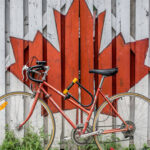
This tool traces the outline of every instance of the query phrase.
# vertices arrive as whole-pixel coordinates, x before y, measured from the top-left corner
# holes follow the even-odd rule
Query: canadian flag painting
[[[143,26],[139,26],[141,20],[136,15],[133,17],[137,17],[137,22],[133,22],[135,27],[137,24],[136,30],[132,28],[131,20],[129,20],[130,16],[128,8],[130,1],[115,3],[117,9],[111,12],[110,1],[98,1],[96,0],[92,2],[87,0],[83,1],[76,0],[68,2],[65,7],[65,2],[60,5],[63,11],[61,12],[58,6],[51,2],[48,3],[49,12],[47,12],[47,26],[51,21],[50,28],[46,26],[46,31],[42,33],[34,28],[35,32],[31,34],[29,40],[25,40],[12,36],[10,39],[15,59],[15,63],[10,65],[10,70],[20,81],[22,77],[21,72],[22,67],[31,57],[35,56],[40,60],[47,60],[50,69],[47,81],[60,90],[63,90],[71,82],[74,77],[78,77],[79,68],[81,75],[81,83],[93,93],[93,88],[94,86],[93,81],[95,78],[95,86],[97,89],[98,82],[101,77],[95,77],[87,72],[92,68],[103,69],[115,67],[119,67],[119,71],[116,77],[110,77],[105,80],[103,88],[105,92],[109,94],[110,96],[117,93],[129,91],[131,87],[135,86],[142,78],[148,74],[149,68],[145,62],[148,62],[148,45],[149,41],[147,33],[147,25],[146,6],[143,6],[141,12],[144,16],[146,18],[142,20]],[[64,103],[61,98],[54,93],[53,95],[57,99],[60,106],[65,109],[75,108],[66,102]],[[81,99],[84,104],[88,104],[90,100],[88,96],[81,90]],[[76,86],[71,92],[78,98],[77,90]],[[100,105],[103,101],[99,99],[98,105]],[[145,32],[141,33],[142,27]],[[80,36],[79,33],[79,28],[80,30]],[[123,12],[126,11],[126,14]]]

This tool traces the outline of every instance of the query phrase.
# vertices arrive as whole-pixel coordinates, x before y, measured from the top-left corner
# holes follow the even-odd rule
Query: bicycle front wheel
[[[17,141],[14,146],[18,149],[22,148],[27,149],[48,150],[52,143],[54,138],[55,132],[55,123],[53,115],[51,111],[47,105],[43,100],[39,99],[38,100],[35,108],[32,115],[26,124],[20,129],[18,128],[21,123],[26,119],[31,109],[34,100],[34,96],[32,94],[24,92],[12,92],[0,97],[0,149],[5,150],[9,149],[13,149],[13,147],[6,146],[7,144],[5,143],[13,143]]]
[[[150,144],[149,142],[150,138],[150,132],[149,134],[150,128],[150,124],[148,120],[148,114],[150,111],[150,99],[142,95],[135,93],[122,93],[111,97],[110,100],[118,112],[119,114],[127,124],[133,127],[131,130],[119,132],[103,134],[99,135],[95,135],[95,141],[97,145],[100,150],[106,150],[110,148],[110,147],[114,147],[115,149],[120,150],[127,148],[132,147],[132,149],[141,150],[144,146],[144,144]],[[93,131],[100,130],[109,131],[107,130],[118,129],[124,129],[125,125],[120,119],[114,112],[107,102],[104,102],[100,107],[97,112],[93,123]]]

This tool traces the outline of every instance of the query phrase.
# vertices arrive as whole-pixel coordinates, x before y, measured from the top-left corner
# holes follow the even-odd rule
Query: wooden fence
[[[99,76],[88,73],[90,69],[103,69],[107,68],[118,67],[119,71],[117,75],[106,79],[103,87],[105,92],[110,96],[117,93],[132,90],[150,97],[150,81],[149,68],[150,64],[149,39],[150,34],[149,33],[149,0],[0,0],[0,67],[0,95],[4,94],[10,91],[23,90],[25,84],[30,85],[27,83],[22,81],[21,69],[26,62],[35,55],[40,60],[46,60],[50,68],[47,80],[48,82],[61,91],[71,82],[74,77],[80,78],[81,84],[94,94],[94,89],[98,88],[98,83],[101,77]],[[82,104],[87,104],[90,102],[90,98],[81,89],[81,96],[78,92],[78,87],[74,86],[70,91],[76,98],[81,97]],[[64,110],[71,110],[75,107],[65,101],[59,96],[49,90],[48,91],[52,94],[54,98]],[[62,120],[60,123],[63,129],[66,122]],[[99,96],[98,107],[103,101]],[[54,107],[50,106],[53,112],[58,112]],[[59,136],[61,131],[59,131]]]

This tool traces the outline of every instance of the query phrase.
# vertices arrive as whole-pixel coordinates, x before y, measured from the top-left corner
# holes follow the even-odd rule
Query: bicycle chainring
[[[76,129],[73,129],[72,132],[72,140],[78,145],[85,145],[90,143],[93,138],[93,136],[91,136],[83,138],[84,137],[81,138],[80,136],[84,127],[84,125],[83,124],[79,124]],[[85,132],[85,134],[93,132],[92,131],[92,127],[88,126]]]

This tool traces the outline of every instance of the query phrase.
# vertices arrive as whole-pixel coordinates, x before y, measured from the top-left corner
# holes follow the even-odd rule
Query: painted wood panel
[[[48,82],[61,91],[63,91],[72,81],[74,77],[79,77],[79,71],[81,74],[81,84],[87,88],[90,92],[94,94],[94,90],[97,89],[101,76],[97,75],[89,74],[89,69],[105,69],[115,67],[119,68],[118,74],[114,77],[107,77],[104,82],[103,87],[103,91],[110,96],[119,92],[134,91],[147,95],[148,95],[149,87],[144,87],[145,91],[139,86],[145,78],[149,82],[147,75],[149,71],[149,53],[148,49],[149,45],[149,12],[149,0],[132,0],[118,0],[114,1],[108,0],[54,0],[30,0],[26,1],[8,0],[0,0],[0,16],[1,20],[0,25],[0,54],[1,58],[0,62],[0,95],[13,90],[29,90],[25,85],[29,86],[29,82],[23,82],[21,72],[22,67],[31,57],[35,56],[40,60],[46,60],[48,65],[50,66],[50,70],[47,79]],[[67,102],[50,90],[47,89],[62,109],[67,110],[76,108]],[[77,98],[81,96],[81,100],[83,104],[89,104],[90,100],[89,96],[82,91],[78,94],[78,87],[75,85],[70,91],[71,94]],[[97,103],[97,108],[104,101],[100,96]],[[22,110],[26,111],[28,104],[21,105]],[[53,112],[57,112],[56,108],[52,106],[48,103]],[[9,67],[10,65],[9,72],[5,72],[5,67]],[[3,121],[9,122],[9,118],[4,117]],[[60,121],[64,127],[66,123],[64,121]],[[12,111],[7,110],[6,114],[8,115]],[[133,103],[131,109],[133,109],[135,105]],[[41,108],[37,113],[41,114]],[[66,112],[70,115],[71,111]],[[107,109],[103,113],[107,113]],[[43,124],[43,119],[41,123]]]
[[[47,31],[45,39],[47,44],[45,45],[46,47],[46,51],[44,54],[44,56],[47,61],[47,63],[50,67],[47,82],[56,88],[61,91],[61,55],[60,51],[61,45],[61,16],[60,12],[61,6],[61,2],[57,1],[56,5],[51,1],[47,1],[47,24],[46,29]],[[52,96],[61,108],[62,108],[62,97],[56,94],[51,90],[48,91],[52,94]],[[51,105],[50,102],[48,102],[53,112],[57,112],[56,108]],[[58,8],[57,9],[57,10],[54,9]],[[46,56],[45,54],[46,52]]]
[[[105,1],[104,5],[106,9],[103,13],[99,15],[98,20],[99,25],[98,26],[98,30],[100,34],[100,40],[97,41],[101,41],[100,42],[98,46],[99,46],[98,65],[98,69],[107,69],[112,68],[112,63],[113,55],[112,51],[113,45],[111,44],[115,42],[113,42],[106,47],[102,52],[101,49],[103,46],[103,41],[106,37],[105,36],[109,37],[108,38],[107,40],[111,38],[112,40],[112,29],[111,24],[106,24],[106,22],[108,22],[112,20],[111,15],[111,1]],[[108,94],[108,96],[111,96],[112,94],[112,77],[106,77],[103,84],[103,89],[104,93]],[[103,96],[99,96],[98,104],[97,108],[98,107],[104,102],[104,99],[101,97]],[[104,33],[105,29],[106,27],[108,30],[108,34]],[[99,76],[99,79],[97,85],[100,82],[101,78],[100,74]],[[105,110],[105,114],[107,112],[106,108]],[[104,36],[102,35],[107,34]]]
[[[64,66],[62,69],[62,77],[65,76],[62,79],[64,89],[72,82],[73,78],[77,77],[78,79],[78,68],[79,64],[78,59],[79,59],[78,44],[79,22],[79,0],[74,0],[70,8],[67,12],[66,17],[62,16],[62,24],[61,28],[62,34],[64,39],[61,38],[62,42],[62,45],[61,50],[62,48],[61,54],[63,58],[61,60],[62,65]],[[77,86],[74,86],[70,91],[71,94],[78,99],[78,90]],[[74,108],[74,106],[68,102],[64,100],[63,105],[63,109],[69,109]],[[65,12],[67,7],[65,8]]]
[[[5,0],[1,1],[0,2],[0,19],[1,17],[0,26],[0,46],[1,44],[0,53],[1,57],[0,62],[0,84],[1,86],[0,91],[0,95],[6,94],[5,93],[5,54],[6,56],[5,51]],[[0,126],[0,139],[4,139],[5,135],[5,133],[4,126]],[[3,125],[5,125],[5,113],[6,113],[4,109],[2,115],[4,116],[0,116],[0,120],[1,120]],[[0,141],[0,145],[1,143],[3,141]]]
[[[94,82],[94,76],[93,74],[89,74],[89,70],[92,69],[94,69],[94,51],[93,26],[93,14],[89,11],[92,6],[93,9],[93,3],[86,4],[85,0],[81,1],[80,2],[80,59],[81,77],[81,84],[93,94]],[[87,105],[91,103],[91,98],[82,88],[81,91],[81,102],[85,105]]]
[[[13,0],[11,1],[10,2],[10,36],[12,37],[16,37],[14,39],[18,37],[23,38],[24,31],[23,18],[23,0],[17,1],[18,0]],[[21,101],[18,105],[18,100],[16,101],[11,101],[11,106],[8,110],[7,112],[7,116],[8,120],[6,120],[10,123],[11,122],[11,124],[8,124],[12,127],[17,120],[23,120],[24,118],[24,103],[22,102]],[[12,45],[12,47],[10,47],[10,52],[15,49],[16,50],[15,61],[19,61],[19,64],[13,65],[11,69],[10,67],[10,72],[16,71],[18,76],[20,77],[21,75],[20,69],[21,70],[23,66],[23,61],[25,60],[21,58],[23,58],[23,41],[19,41],[19,42]],[[24,87],[22,83],[11,73],[10,74],[10,91],[23,91],[24,89]],[[22,138],[24,135],[24,130],[22,130],[19,134]],[[18,118],[15,118],[16,119],[15,122],[14,122],[10,121],[14,119],[14,118],[13,114],[16,116],[18,116]],[[19,115],[18,112],[15,111],[19,108],[17,107],[20,107],[20,113]],[[11,37],[10,39],[10,40],[13,44],[14,42]],[[11,55],[11,53],[8,54]]]

